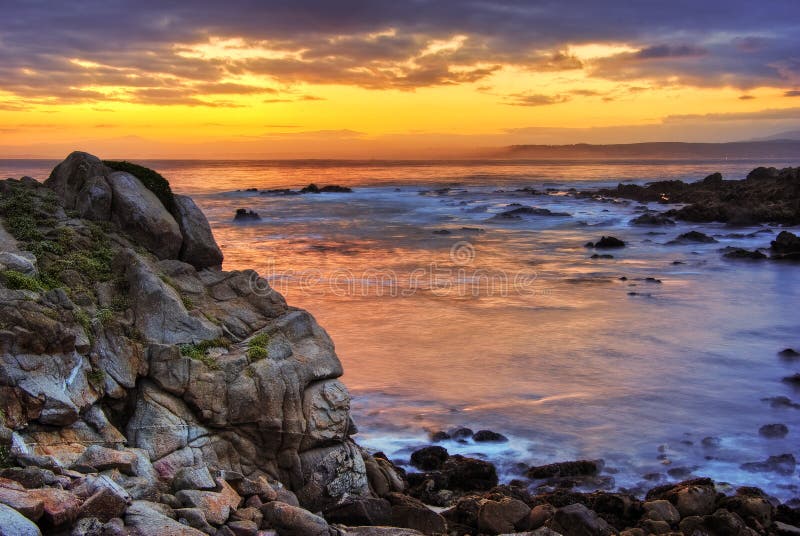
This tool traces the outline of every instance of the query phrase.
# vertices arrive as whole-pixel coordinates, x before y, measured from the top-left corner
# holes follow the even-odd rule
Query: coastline
[[[662,504],[648,508],[629,498],[622,498],[619,493],[602,492],[598,495],[589,495],[585,496],[578,494],[567,493],[563,491],[557,491],[535,497],[526,492],[527,484],[515,485],[520,483],[513,482],[508,486],[495,489],[496,482],[496,470],[488,468],[486,463],[479,460],[466,461],[470,458],[455,458],[455,463],[451,462],[451,467],[444,471],[444,478],[441,470],[451,457],[445,457],[439,450],[439,460],[426,465],[431,470],[423,476],[407,476],[412,490],[412,495],[418,499],[422,498],[426,503],[430,504],[439,501],[444,508],[444,503],[454,508],[448,515],[444,515],[442,519],[446,519],[451,522],[451,529],[460,534],[477,529],[489,531],[486,533],[498,533],[494,530],[502,526],[505,531],[510,524],[511,528],[540,529],[547,521],[551,527],[561,531],[565,534],[573,534],[573,531],[589,530],[593,533],[602,534],[610,531],[625,529],[631,527],[635,524],[649,522],[639,529],[655,532],[665,530],[664,525],[658,523],[667,523],[667,528],[680,528],[692,532],[699,526],[715,527],[714,523],[729,522],[730,526],[738,527],[738,534],[748,530],[744,525],[758,532],[769,532],[769,528],[765,524],[772,523],[773,518],[781,520],[780,522],[791,524],[797,523],[794,510],[789,507],[774,509],[763,495],[752,490],[745,490],[738,495],[742,497],[738,502],[720,498],[710,482],[706,480],[697,480],[684,484],[670,484],[669,490],[656,488],[648,493],[649,502],[659,501],[663,497],[669,502],[677,506],[684,505],[684,497],[688,494],[693,496],[699,493],[704,498],[701,505],[690,505],[683,509],[679,508],[679,517],[676,521],[674,512]],[[360,491],[354,494],[364,496],[364,500],[354,501],[361,506],[352,506],[350,502],[336,503],[333,511],[328,511],[326,516],[332,522],[338,521],[350,524],[354,521],[375,521],[379,519],[383,521],[395,519],[395,511],[400,512],[396,514],[398,520],[401,514],[406,515],[406,520],[414,516],[423,516],[424,523],[433,524],[439,527],[440,520],[430,516],[425,508],[403,496],[391,495],[399,492],[397,482],[401,482],[402,472],[396,470],[391,463],[378,455],[372,456],[360,454],[364,464],[363,475],[346,485],[352,486],[355,481],[357,486],[361,486]],[[331,440],[338,441],[349,436],[352,431],[350,428],[349,417],[345,418],[341,413],[349,411],[349,402],[345,402],[347,394],[342,395],[340,387],[335,384],[324,384],[329,387],[323,387],[323,400],[314,399],[315,394],[305,395],[309,397],[309,401],[303,400],[302,405],[311,403],[313,407],[315,404],[329,405],[328,411],[339,414],[322,428],[313,432],[312,443],[319,441],[318,445],[329,445]],[[156,292],[162,296],[177,292],[182,295],[189,288],[197,288],[197,283],[192,277],[187,268],[172,257],[179,254],[184,256],[186,252],[170,251],[158,252],[166,258],[156,262],[163,270],[168,270],[164,277],[172,283],[160,278],[161,283],[152,278],[152,274],[146,275],[153,267],[148,268],[148,263],[154,262],[146,257],[143,265],[136,264],[143,261],[137,260],[136,255],[127,258],[127,264],[142,266],[138,281],[143,277],[159,288]],[[250,484],[243,484],[244,482],[257,481],[243,475],[241,479],[235,473],[239,471],[229,468],[222,469],[230,473],[223,473],[219,478],[227,483],[225,485],[218,479],[211,488],[205,488],[209,493],[216,493],[225,494],[228,486],[233,486],[241,497],[248,495],[252,498],[254,496],[259,496],[260,500],[273,497],[267,504],[275,503],[273,494],[268,490],[276,486],[280,490],[282,485],[277,482],[267,479],[266,483],[261,483],[257,493],[250,494],[245,491]],[[309,320],[305,317],[299,321],[296,316],[285,326],[281,326],[280,330],[289,329],[286,335],[289,339],[287,344],[297,350],[298,345],[303,346],[303,351],[307,352],[309,342],[307,338],[314,339],[315,344],[327,345],[326,336],[314,323],[313,318]],[[187,358],[190,365],[200,367],[195,361],[199,362],[208,369],[202,370],[203,374],[209,374],[213,376],[218,376],[214,371],[214,367],[204,362],[208,356],[213,355],[220,357],[230,354],[230,350],[226,349],[222,346],[212,346],[205,348],[193,348],[188,350],[201,352],[196,356],[187,355],[181,356],[170,355],[167,360],[171,363],[166,369],[162,369],[162,373],[168,373],[178,362],[187,363]],[[560,479],[550,482],[557,488],[563,488],[568,484],[574,485],[584,477],[595,477],[601,470],[596,466],[587,468],[583,464],[577,474],[567,474],[576,472],[572,469],[558,468],[549,478]],[[272,524],[277,526],[279,534],[292,534],[307,529],[298,529],[286,520],[290,518],[295,519],[286,512],[286,507],[267,507]],[[189,330],[203,330],[205,340],[212,339],[211,335],[217,335],[213,323],[207,324],[197,315],[189,315],[193,320],[181,316],[178,326],[191,326]],[[218,259],[213,249],[200,248],[199,258],[184,257],[184,260],[195,260],[196,268],[214,268],[215,264],[207,264],[221,262],[221,255]],[[310,490],[307,495],[300,494],[304,506],[309,506],[313,512],[326,505],[325,501],[319,502],[319,490]],[[99,469],[99,467],[92,467],[89,461],[78,463],[65,474],[63,470],[60,475],[79,482],[83,484],[86,477],[78,476],[75,472],[81,473],[82,469]],[[63,425],[62,418],[68,420],[72,418],[71,413],[73,409],[63,400],[65,407],[55,406],[59,409],[54,413],[55,417],[49,417],[48,425]],[[143,506],[134,504],[129,506],[129,515],[133,522],[137,522],[137,516],[145,518],[150,517],[157,517],[158,512],[153,513],[152,506],[147,512],[142,513]],[[241,367],[243,363],[251,360],[251,356],[246,356],[254,347],[251,343],[237,348],[239,355],[235,357],[239,360],[236,365],[232,365],[231,371]],[[217,422],[219,410],[214,405],[211,400],[207,400],[209,406],[203,411],[209,411],[209,415],[202,415],[202,420],[219,426],[223,425],[224,421]],[[267,307],[260,312],[269,315],[274,314],[272,311],[265,313],[267,309],[276,307],[282,311],[286,304],[281,304],[282,298],[274,296],[271,292],[268,299],[270,305],[256,305],[256,307]],[[83,216],[94,214],[94,210],[102,204],[103,194],[102,191],[80,210],[85,210]],[[228,293],[232,291],[240,297],[245,297],[249,296],[247,289],[242,286],[247,281],[243,280],[227,284],[230,290],[223,291]],[[342,373],[333,363],[326,372],[314,372],[320,376],[315,376],[313,381],[325,381]],[[211,229],[207,229],[207,223],[203,227],[201,217],[195,213],[192,219],[201,222],[198,226],[203,228],[197,233],[199,245],[206,244]],[[170,393],[185,391],[188,387],[183,384],[173,384],[168,389],[163,386],[170,384],[166,380],[150,376],[150,378]],[[616,506],[607,510],[603,503],[612,500],[622,500],[625,505],[623,509],[626,513],[622,516],[615,519],[611,516],[616,515]],[[148,246],[158,248],[165,241],[161,240],[149,241],[148,229],[139,229],[139,241]],[[302,489],[304,485],[291,480],[298,475],[281,474],[280,480],[296,490]],[[220,284],[219,277],[207,274],[199,279],[201,285],[214,286]],[[456,486],[461,486],[462,498],[452,494],[445,500],[439,496],[441,491],[453,491],[447,489]],[[90,375],[93,369],[84,371],[86,373],[87,383],[80,386],[78,390],[96,391],[95,387],[91,387],[92,379]],[[55,474],[59,473],[43,468],[50,466],[42,465],[43,461],[30,458],[22,458],[26,463],[30,462],[29,467],[39,465],[40,469],[48,470]],[[60,525],[55,521],[67,522],[72,514],[68,515],[63,519],[50,512],[49,518],[45,518],[46,522]],[[163,337],[163,334],[151,335],[147,324],[140,322],[137,328],[145,331],[144,335],[146,339],[153,337]],[[600,517],[594,516],[577,507],[570,507],[571,504],[580,504],[589,505]],[[285,344],[279,348],[272,337],[271,341],[276,347],[265,347],[268,357],[271,352],[285,352]],[[240,331],[239,335],[245,340],[252,337],[253,333],[249,328],[243,328],[239,324]],[[490,514],[495,515],[498,511],[503,513],[496,515],[503,521],[498,521],[499,525],[488,526]],[[463,475],[471,475],[470,471],[477,471],[480,477],[481,472],[488,473],[488,480],[484,478],[474,479]],[[164,356],[155,357],[152,353],[149,358],[149,365],[152,369]],[[199,303],[188,303],[179,296],[177,300],[182,301],[183,310],[193,306],[192,309],[196,309]],[[125,388],[129,388],[118,381],[116,386],[105,384],[102,389],[113,391],[121,386]],[[647,518],[643,520],[645,510],[649,511],[657,508],[667,510],[666,514],[659,510],[658,514],[647,514]],[[186,240],[192,233],[182,229],[179,224],[178,231],[182,236],[181,240]],[[83,191],[85,184],[71,186],[74,195]],[[38,293],[48,289],[34,287],[33,289],[21,290],[17,289],[17,292],[31,292]],[[202,407],[203,402],[199,396],[191,395],[192,403]],[[5,489],[21,493],[21,489],[15,488],[13,484],[6,483]],[[535,517],[532,511],[546,503],[551,504],[552,510],[540,507]],[[95,176],[82,170],[84,183]],[[735,518],[730,522],[733,516],[726,513],[720,513],[721,507],[727,512],[737,512],[738,522]],[[29,181],[22,181],[22,185],[27,188],[39,188]],[[179,337],[174,340],[162,340],[157,344],[173,344],[178,341]],[[313,519],[313,523],[319,526],[319,530],[341,530],[332,528],[321,528],[319,520]],[[476,492],[492,492],[488,495],[477,497],[469,493]],[[164,306],[163,300],[155,305],[148,303],[145,307],[151,308]],[[292,510],[291,515],[304,516],[305,522],[310,522],[306,515]],[[93,343],[87,335],[87,340],[82,342],[83,348],[87,345],[91,347]],[[213,302],[236,298],[222,298],[223,294],[214,297]],[[203,302],[202,312],[206,313],[211,302]],[[85,503],[85,501],[73,509],[76,516]],[[59,193],[61,197],[69,196],[70,190],[66,189]],[[348,470],[358,474],[359,468],[351,465]],[[699,517],[700,519],[693,519],[686,523],[686,527],[680,527],[687,518]],[[348,451],[345,460],[349,455],[353,461],[356,455],[352,451]],[[381,491],[387,498],[379,499],[369,494],[381,495]],[[452,478],[459,479],[467,478],[463,482],[454,484]],[[186,504],[179,501],[172,506],[180,506],[186,509]],[[19,472],[11,471],[3,475],[17,475],[20,479]],[[257,295],[251,298],[257,302],[265,297]],[[170,307],[178,307],[174,299],[168,303]],[[70,373],[82,369],[83,365],[79,365],[75,368],[71,369]],[[524,515],[520,515],[523,509],[519,502],[524,504],[527,509]],[[114,461],[113,469],[120,470],[118,461]],[[105,315],[95,318],[102,325]],[[17,426],[22,426],[19,422],[30,420],[37,420],[26,417],[17,423]],[[134,510],[132,515],[130,511],[131,506],[138,506],[140,510]],[[377,489],[380,485],[378,481],[384,482],[385,489]],[[92,330],[99,329],[93,322],[90,322]],[[201,341],[184,342],[180,344],[196,344]],[[351,495],[353,490],[349,486],[345,493]],[[342,458],[336,458],[335,465],[343,462]],[[28,256],[22,255],[23,259],[27,258],[33,267],[33,262]],[[266,473],[281,473],[280,468]],[[75,217],[65,213],[64,220]],[[163,231],[162,225],[155,225],[159,232]],[[282,504],[291,504],[292,500],[286,495],[287,502]],[[788,530],[778,525],[778,532]],[[233,329],[234,323],[227,326],[228,331]],[[235,521],[252,521],[252,519],[236,519]],[[232,315],[231,309],[225,309],[226,314]],[[82,408],[76,415],[85,412],[87,408]],[[363,487],[365,482],[369,488],[369,493]],[[139,197],[149,197],[140,191]],[[309,477],[300,474],[300,478],[304,480]],[[367,532],[350,532],[358,534],[370,534]],[[542,525],[533,526],[543,519]],[[15,497],[19,497],[20,493],[11,493]],[[69,184],[71,179],[67,178],[64,183]],[[114,211],[113,204],[107,209]],[[6,416],[16,415],[9,411]],[[264,514],[264,508],[262,504],[260,511]],[[281,523],[286,523],[286,528],[282,528]],[[110,456],[110,453],[103,451],[104,455]],[[77,486],[76,482],[71,482],[71,486]],[[342,444],[349,444],[346,438]],[[21,281],[28,283],[28,280],[19,280],[17,284]],[[120,313],[127,314],[124,308]],[[67,380],[74,381],[70,375]],[[375,510],[362,510],[366,508],[372,508]],[[137,209],[136,204],[130,210]],[[769,514],[763,514],[768,508]],[[570,497],[565,500],[565,493]],[[302,446],[298,449],[304,453]],[[89,470],[88,474],[92,475],[93,471]],[[91,499],[92,495],[89,495],[86,500]],[[611,519],[606,519],[602,516],[611,517]],[[379,535],[382,532],[371,532]],[[103,495],[109,493],[102,490]],[[289,336],[289,331],[295,334]],[[93,381],[99,381],[96,376]],[[37,418],[42,419],[41,413]],[[172,291],[167,287],[174,287]],[[299,337],[293,341],[292,337]],[[174,238],[179,236],[173,233]],[[94,258],[94,261],[103,260]],[[126,338],[133,340],[129,337],[127,333]],[[243,468],[240,462],[239,469]],[[495,472],[494,478],[490,475]],[[80,170],[80,165],[75,167]],[[69,417],[63,416],[70,413]],[[779,460],[773,461],[780,464]],[[159,216],[165,216],[159,212]],[[15,252],[21,252],[17,248]],[[229,350],[220,352],[217,350]],[[484,512],[483,518],[480,512]],[[752,513],[758,511],[758,515]],[[189,262],[184,264],[193,265]],[[213,350],[212,354],[207,352]],[[24,408],[25,404],[19,406]],[[145,464],[140,461],[136,463]],[[177,311],[180,313],[180,306]],[[310,479],[313,481],[316,476]],[[523,523],[523,516],[526,521]],[[101,214],[101,218],[106,217]],[[21,295],[29,297],[31,295]],[[245,320],[240,318],[240,322]],[[139,321],[134,319],[134,323]],[[134,375],[139,374],[134,371]],[[75,394],[70,392],[70,396]],[[309,432],[304,430],[304,434]],[[17,455],[22,454],[17,451]],[[475,481],[480,481],[477,485]],[[515,518],[519,514],[519,519]],[[161,522],[167,523],[163,519]],[[173,478],[177,475],[172,474]],[[570,499],[574,502],[569,503]],[[332,343],[330,347],[332,352]],[[340,529],[346,531],[349,529]],[[87,405],[91,406],[92,402]],[[140,251],[137,255],[141,255]],[[239,306],[243,306],[240,302]],[[183,327],[179,329],[187,329]],[[47,403],[45,400],[45,408]],[[308,525],[300,525],[306,527]],[[336,359],[334,354],[333,359]],[[173,519],[167,516],[168,519]],[[242,360],[244,354],[244,361]]]

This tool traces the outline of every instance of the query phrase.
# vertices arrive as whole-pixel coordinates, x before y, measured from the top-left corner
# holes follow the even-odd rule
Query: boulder
[[[224,523],[228,518],[231,512],[236,510],[242,502],[241,497],[232,489],[228,483],[223,480],[218,479],[217,482],[221,488],[221,492],[215,492],[195,490],[182,490],[177,492],[175,496],[182,505],[187,508],[197,508],[203,511],[206,519],[209,523],[220,525]]]
[[[533,479],[541,479],[557,477],[593,476],[598,474],[603,465],[601,461],[591,460],[580,460],[574,461],[561,462],[539,466],[530,467],[526,472],[527,477]]]
[[[788,427],[784,424],[778,423],[768,424],[764,425],[759,428],[759,435],[770,439],[777,438],[782,438],[786,436],[789,431]]]
[[[22,485],[14,481],[3,478],[0,478],[0,503],[13,509],[29,519],[37,521],[41,518],[44,512],[44,504],[41,498],[28,494]]]
[[[190,197],[182,195],[175,195],[174,199],[177,212],[176,217],[183,239],[179,257],[183,261],[192,265],[197,269],[222,267],[223,255],[215,240],[207,218]]]
[[[234,222],[252,222],[261,221],[260,215],[256,212],[242,208],[237,209],[234,217]]]
[[[128,475],[133,475],[133,468],[136,462],[136,455],[130,452],[111,449],[98,445],[90,445],[83,453],[75,463],[75,465],[86,466],[94,468],[99,471],[103,471],[111,469],[116,469]]]
[[[174,510],[175,518],[178,522],[199,530],[207,534],[212,535],[216,534],[216,529],[208,523],[203,510],[199,508],[179,508]]]
[[[526,521],[530,513],[531,509],[527,504],[519,500],[508,497],[505,497],[499,500],[486,500],[480,506],[478,513],[478,528],[482,531],[491,534],[496,534],[506,532],[512,532]]]
[[[493,431],[487,430],[480,430],[473,435],[473,440],[476,442],[494,442],[496,443],[505,442],[509,441],[507,437],[499,433]]]
[[[778,234],[775,240],[771,242],[772,258],[782,260],[800,260],[800,237],[788,231],[783,231]]]
[[[391,521],[390,525],[407,528],[416,530],[427,535],[436,535],[445,533],[447,529],[447,525],[445,519],[440,515],[429,508],[422,502],[412,497],[399,493],[391,493],[386,497],[391,505]]]
[[[682,518],[690,516],[704,516],[712,513],[719,495],[711,479],[700,478],[686,481],[673,485],[660,486],[649,491],[647,495],[647,500],[664,499],[672,503],[678,511]]]
[[[125,516],[125,525],[134,530],[137,536],[205,536],[204,532],[180,523],[164,514],[164,513],[158,504],[146,501],[135,501],[128,509]]]
[[[197,466],[193,467],[187,467],[179,469],[175,475],[172,486],[174,491],[187,490],[215,490],[217,485],[206,466]]]
[[[127,507],[128,503],[118,494],[108,487],[102,487],[83,503],[80,509],[79,515],[84,518],[89,517],[96,518],[105,523],[114,518],[122,517]]]
[[[2,251],[0,254],[0,271],[11,270],[19,272],[30,276],[34,276],[38,274],[37,262],[35,256],[27,252],[16,251],[18,252]]]
[[[552,522],[551,528],[557,532],[565,536],[609,536],[615,532],[608,524],[594,512],[582,504],[576,503],[558,509],[555,513]]]
[[[673,226],[677,223],[662,213],[652,212],[648,212],[635,218],[629,222],[633,225],[648,226]]]
[[[173,259],[178,258],[183,238],[178,224],[155,194],[149,190],[134,176],[125,172],[113,172],[107,178],[113,192],[113,199],[111,212],[112,220],[136,241],[162,259]]]
[[[680,514],[676,508],[667,500],[656,500],[645,502],[643,506],[646,516],[650,519],[658,521],[663,521],[671,525],[677,524],[680,520]]]
[[[348,500],[330,507],[324,512],[325,519],[330,523],[338,523],[353,526],[377,526],[389,524],[392,514],[392,507],[386,499],[365,497],[354,500]]]
[[[621,248],[626,246],[625,242],[615,237],[611,236],[602,236],[601,239],[594,243],[593,246],[595,248],[602,249]]]
[[[271,527],[275,528],[279,536],[331,536],[331,530],[326,520],[302,508],[275,501],[265,504],[261,509],[264,520]]]
[[[794,475],[796,468],[796,462],[795,458],[791,453],[769,456],[767,460],[760,462],[751,462],[745,463],[740,466],[743,470],[750,472],[771,472],[786,476]]]
[[[41,536],[41,532],[37,525],[12,508],[4,504],[0,503],[0,536]]]
[[[41,500],[44,512],[43,519],[49,524],[56,527],[74,522],[78,516],[82,503],[80,499],[71,492],[54,488],[39,488],[41,489],[28,490],[28,495],[36,500]]]
[[[102,176],[95,176],[87,179],[82,187],[78,192],[75,207],[80,217],[85,219],[99,221],[108,221],[111,216],[111,212],[113,196],[111,187],[106,179]]]
[[[79,193],[90,178],[98,176],[102,177],[107,175],[110,171],[99,158],[87,153],[77,151],[70,154],[66,159],[56,166],[44,184],[55,192],[61,199],[66,209],[75,209]]]
[[[445,448],[438,446],[430,446],[414,451],[411,455],[410,461],[413,466],[423,470],[435,470],[440,469],[449,456],[448,452]]]
[[[239,521],[235,521],[229,522],[226,526],[232,532],[234,536],[256,536],[260,527],[255,522],[247,520],[241,520]]]

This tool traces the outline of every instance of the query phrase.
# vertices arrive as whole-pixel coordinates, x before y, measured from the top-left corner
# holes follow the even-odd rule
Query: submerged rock
[[[767,256],[763,253],[757,250],[751,251],[741,248],[730,248],[725,251],[723,255],[725,258],[732,259],[757,260],[762,260],[767,259]]]
[[[717,243],[718,241],[714,238],[707,235],[701,232],[693,230],[682,234],[672,241],[668,242],[669,245],[679,244],[700,243]]]
[[[646,226],[673,226],[677,223],[662,213],[652,212],[648,212],[635,218],[629,222],[633,225]]]
[[[247,209],[241,208],[237,209],[234,217],[234,221],[239,222],[250,222],[261,221],[261,217],[258,213]]]
[[[314,194],[325,193],[351,193],[352,189],[351,188],[338,185],[327,185],[320,188],[316,184],[312,183],[302,189],[298,192],[302,194],[310,193]]]
[[[621,248],[626,246],[625,242],[615,237],[611,236],[602,236],[601,239],[594,243],[590,246],[591,242],[586,246],[600,249],[604,249]]]
[[[781,260],[800,260],[800,237],[787,231],[782,231],[771,244],[772,259]]]
[[[785,437],[788,433],[788,428],[785,424],[777,423],[775,424],[770,424],[764,425],[759,428],[759,435],[768,438],[781,438]]]
[[[554,212],[548,209],[536,207],[520,206],[495,215],[490,219],[497,220],[512,220],[520,219],[525,216],[565,217],[570,217],[571,214],[563,212]]]

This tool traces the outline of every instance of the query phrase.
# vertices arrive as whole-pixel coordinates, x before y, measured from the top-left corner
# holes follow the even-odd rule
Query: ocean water
[[[143,161],[167,176],[176,192],[192,195],[206,213],[225,255],[225,269],[255,268],[294,305],[310,310],[331,335],[344,366],[360,443],[404,462],[413,450],[429,443],[428,433],[460,426],[498,431],[510,439],[500,444],[442,442],[451,451],[495,461],[505,480],[519,477],[520,466],[583,458],[602,458],[615,486],[639,490],[698,474],[736,485],[757,485],[783,500],[800,495],[797,473],[747,472],[740,465],[787,453],[800,457],[800,409],[764,400],[781,396],[800,403],[800,392],[781,379],[800,371],[800,364],[777,356],[784,347],[800,348],[800,265],[725,261],[719,250],[726,246],[765,248],[780,229],[707,224],[652,228],[629,225],[641,208],[638,203],[575,199],[567,190],[666,179],[697,180],[716,170],[736,180],[758,165],[786,166],[788,162],[287,162],[239,162]],[[354,192],[296,196],[263,195],[246,189],[298,188],[310,183],[349,185]],[[0,161],[0,175],[46,177],[55,161]],[[614,259],[594,259],[584,243],[613,234],[629,243],[625,249],[608,251]],[[569,214],[564,216],[526,216],[518,220],[493,218],[514,203]],[[718,243],[669,245],[677,235],[694,229],[715,237]],[[759,426],[786,423],[790,434],[779,440],[759,436]],[[236,208],[254,209],[263,217],[259,223],[239,224],[232,222]],[[518,191],[521,187],[548,191],[547,196]]]

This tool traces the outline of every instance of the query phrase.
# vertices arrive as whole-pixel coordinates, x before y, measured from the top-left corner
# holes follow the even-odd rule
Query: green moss
[[[191,311],[195,308],[195,304],[191,298],[187,296],[181,295],[181,297],[183,304],[187,311]]]
[[[87,374],[87,379],[92,386],[99,390],[104,386],[105,374],[103,370],[98,368],[92,368]]]
[[[114,296],[111,301],[111,310],[118,312],[122,312],[130,308],[130,301],[129,297],[125,295],[120,294]]]
[[[114,318],[114,313],[111,309],[107,308],[101,308],[96,312],[95,316],[100,322],[104,326],[109,325]]]
[[[176,210],[173,194],[168,181],[161,175],[155,171],[140,165],[125,161],[103,161],[106,166],[116,171],[121,171],[129,173],[137,178],[151,191],[157,196],[167,210],[174,214]]]
[[[7,270],[1,273],[5,280],[6,286],[11,289],[18,290],[27,290],[37,292],[45,292],[47,289],[45,285],[38,278],[29,276],[20,272],[13,270]]]
[[[247,356],[250,361],[257,361],[268,357],[268,350],[267,348],[270,340],[270,336],[264,332],[251,338],[248,342],[248,347]]]
[[[5,469],[11,467],[12,465],[11,453],[8,447],[4,445],[0,445],[0,469]]]
[[[211,369],[218,369],[219,365],[214,357],[209,355],[208,351],[213,348],[230,348],[230,341],[225,338],[217,338],[204,341],[194,344],[184,344],[179,347],[182,355],[202,362]]]

